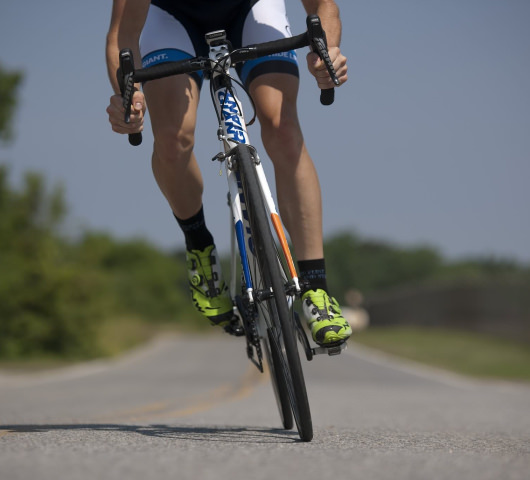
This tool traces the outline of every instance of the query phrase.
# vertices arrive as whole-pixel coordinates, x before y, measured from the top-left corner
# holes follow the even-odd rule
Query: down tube
[[[230,194],[231,209],[233,216],[234,228],[241,261],[246,290],[252,298],[253,285],[250,270],[247,250],[245,242],[245,230],[244,219],[241,205],[240,194],[236,172],[232,170],[227,170],[227,174]]]

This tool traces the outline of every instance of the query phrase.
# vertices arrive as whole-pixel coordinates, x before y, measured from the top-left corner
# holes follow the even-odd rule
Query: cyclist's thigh
[[[147,83],[143,89],[145,94],[155,141],[161,140],[163,136],[174,138],[178,137],[182,141],[185,137],[189,137],[189,142],[193,142],[193,138],[196,122],[196,115],[199,98],[199,90],[197,84],[187,75],[166,78]]]
[[[168,133],[173,136],[179,133],[192,134],[195,127],[200,85],[203,79],[197,76],[179,75],[144,83],[143,89],[145,93],[155,139],[160,135]],[[172,15],[161,8],[151,5],[141,37],[140,46],[143,68],[170,61],[176,61],[195,56],[195,49],[191,38],[193,34],[191,26],[186,26]]]
[[[266,73],[258,75],[250,82],[250,92],[255,103],[258,117],[263,128],[290,128],[294,127],[298,128],[297,101],[299,82],[298,78],[293,75],[282,73]]]
[[[177,10],[170,12],[152,4],[149,9],[145,24],[140,39],[140,47],[142,58],[142,67],[147,67],[166,62],[177,61],[196,56],[199,48],[203,45],[204,40],[193,21],[187,16]],[[202,79],[202,73],[191,74],[200,86]]]
[[[241,45],[246,45],[270,41],[292,36],[289,21],[286,14],[284,0],[260,0],[252,6],[250,13],[246,16],[241,35]],[[241,79],[248,87],[254,79],[262,75],[270,73],[283,73],[298,78],[299,73],[296,51],[292,51],[276,54],[249,61],[238,68],[238,73]]]

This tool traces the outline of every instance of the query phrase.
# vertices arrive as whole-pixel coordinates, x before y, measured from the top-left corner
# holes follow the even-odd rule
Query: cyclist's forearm
[[[115,93],[119,93],[119,86],[115,75],[119,65],[119,53],[122,48],[131,48],[137,68],[141,68],[139,46],[139,37],[145,21],[150,2],[150,0],[114,0],[110,25],[107,36],[106,49],[106,54],[107,68],[110,82]]]
[[[116,73],[119,66],[119,53],[122,48],[131,48],[137,69],[141,67],[140,58],[140,53],[137,40],[135,41],[131,39],[129,42],[125,41],[122,45],[115,39],[107,37],[106,52],[106,56],[107,70],[110,82],[113,89],[114,93],[119,94],[120,92]]]
[[[110,83],[115,94],[119,94],[120,92],[116,74],[119,66],[119,48],[117,42],[114,42],[107,40],[106,51],[106,55],[107,71]]]
[[[319,16],[321,20],[323,28],[326,33],[327,41],[329,47],[340,46],[342,27],[338,5],[332,0],[301,0],[304,6],[308,15],[315,14]]]

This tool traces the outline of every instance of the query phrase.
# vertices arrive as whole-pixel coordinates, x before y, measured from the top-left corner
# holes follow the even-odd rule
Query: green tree
[[[325,242],[325,247],[329,286],[332,293],[342,301],[347,290],[354,288],[366,293],[379,292],[395,287],[430,282],[457,282],[468,281],[477,282],[485,280],[498,279],[524,281],[530,281],[530,267],[511,260],[485,257],[469,258],[456,261],[447,261],[433,248],[426,246],[403,247],[387,242],[363,239],[353,233],[346,232],[336,235]]]
[[[42,175],[35,173],[26,173],[21,189],[16,190],[9,185],[7,167],[0,167],[0,358],[16,358],[54,353],[69,356],[91,356],[97,354],[96,341],[98,320],[101,316],[101,311],[94,300],[100,283],[98,276],[88,270],[82,271],[65,256],[66,246],[59,238],[56,232],[66,213],[63,191],[57,187],[48,192]],[[7,141],[12,138],[12,121],[16,106],[18,89],[22,80],[21,72],[9,72],[0,67],[0,140]]]
[[[21,72],[12,72],[6,71],[0,64],[0,140],[7,141],[12,138],[12,120],[17,104],[17,93],[18,89],[21,84],[23,76]]]
[[[109,282],[109,287],[113,294],[113,309],[117,314],[132,313],[140,316],[149,322],[197,322],[197,327],[204,323],[193,309],[188,290],[186,267],[181,255],[170,255],[154,247],[145,241],[137,239],[118,242],[107,234],[88,232],[79,243],[76,257],[81,264],[98,268],[105,272]]]
[[[2,268],[0,275],[0,357],[9,358],[53,353],[71,357],[92,356],[98,354],[96,345],[97,329],[102,313],[96,301],[100,284],[98,276],[89,270],[82,270],[64,254],[69,250],[56,234],[57,228],[65,214],[65,209],[62,191],[58,187],[49,192],[42,177],[34,172],[26,174],[23,187],[18,192],[8,185],[6,168],[0,167],[0,264]]]
[[[123,317],[142,318],[145,322],[196,320],[198,325],[205,324],[198,319],[188,298],[185,265],[183,261],[160,251],[145,242],[137,240],[119,242],[104,234],[89,232],[77,241],[68,241],[59,234],[66,212],[63,190],[59,187],[49,188],[40,173],[27,172],[20,188],[11,187],[7,168],[0,166],[0,358],[23,358],[47,355],[84,358],[98,355],[105,352],[107,343],[102,337],[116,316],[115,326],[123,327]],[[12,135],[11,125],[16,103],[17,90],[22,78],[21,73],[4,71],[0,66],[0,141],[8,141]]]
[[[342,300],[347,290],[354,288],[366,293],[383,290],[399,285],[417,282],[433,277],[442,264],[442,259],[436,250],[424,246],[408,248],[397,247],[389,243],[375,240],[365,240],[352,233],[341,233],[325,241],[326,260],[328,268],[328,283],[333,294]]]

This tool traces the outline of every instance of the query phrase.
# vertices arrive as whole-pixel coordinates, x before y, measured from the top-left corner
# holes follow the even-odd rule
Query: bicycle
[[[312,348],[294,306],[295,300],[301,296],[303,285],[298,277],[283,228],[257,151],[250,143],[241,103],[234,88],[234,83],[246,88],[230,74],[230,66],[250,59],[309,46],[323,59],[335,85],[339,84],[329,57],[324,33],[318,16],[310,14],[307,18],[307,31],[297,36],[245,47],[231,51],[225,32],[220,30],[206,34],[205,39],[209,47],[209,57],[196,57],[176,62],[170,62],[135,70],[130,48],[120,51],[120,65],[118,76],[125,109],[125,122],[129,121],[134,84],[173,75],[203,71],[210,80],[210,91],[219,124],[217,135],[225,148],[211,160],[225,164],[228,186],[228,202],[233,224],[231,231],[230,294],[233,300],[234,322],[224,330],[233,335],[246,337],[247,357],[264,373],[263,357],[268,367],[283,427],[290,430],[296,424],[300,438],[304,441],[311,441],[313,437],[312,420],[304,377],[297,345],[299,340],[308,361],[318,354],[338,355],[347,344]],[[321,103],[328,106],[334,102],[334,88],[321,91]],[[140,133],[129,135],[131,145],[140,145],[142,138]],[[274,239],[273,230],[279,242],[279,249]]]

